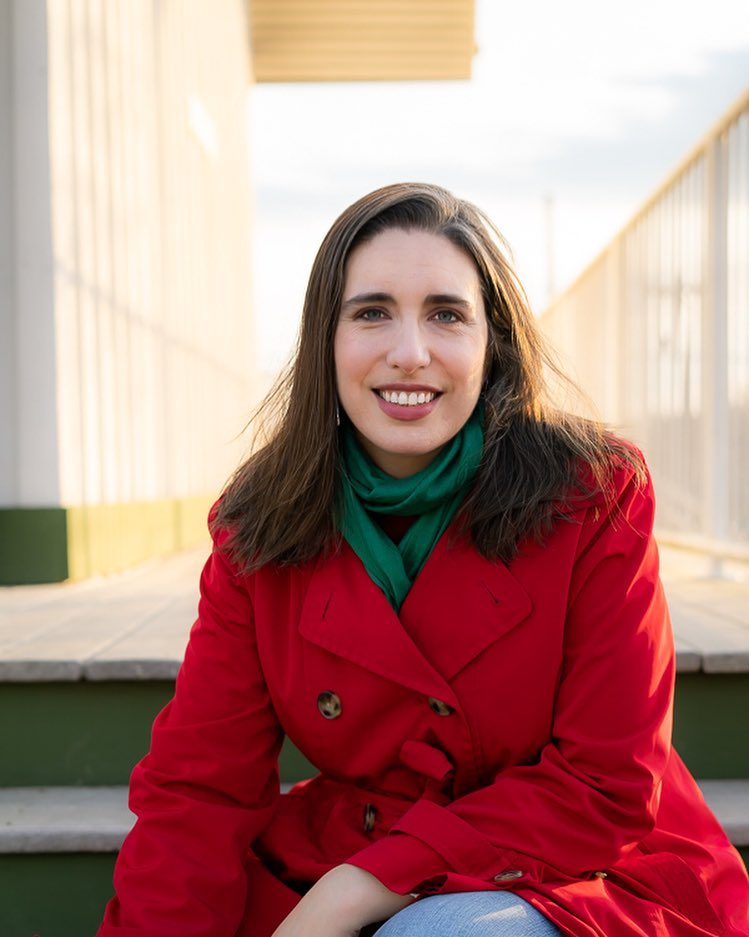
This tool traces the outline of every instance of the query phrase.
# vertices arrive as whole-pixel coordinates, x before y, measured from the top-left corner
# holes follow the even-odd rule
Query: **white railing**
[[[691,152],[599,256],[541,316],[542,326],[581,385],[596,403],[605,419],[642,446],[653,472],[659,497],[658,524],[662,538],[708,550],[718,556],[749,558],[749,89]]]

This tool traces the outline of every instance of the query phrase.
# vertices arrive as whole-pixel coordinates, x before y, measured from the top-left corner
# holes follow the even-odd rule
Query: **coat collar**
[[[504,563],[484,559],[464,538],[450,543],[449,529],[437,544],[407,596],[398,616],[346,542],[338,554],[322,559],[312,575],[300,622],[300,634],[311,642],[374,673],[428,696],[432,695],[455,707],[457,702],[447,682],[488,647],[527,617],[533,607],[529,596]]]

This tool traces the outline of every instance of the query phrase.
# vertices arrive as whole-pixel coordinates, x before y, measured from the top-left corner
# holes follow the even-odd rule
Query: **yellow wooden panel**
[[[256,81],[279,81],[429,80],[469,78],[474,48],[474,0],[248,0],[253,64]]]
[[[207,515],[214,496],[195,496],[181,499],[165,499],[156,501],[80,506],[67,508],[68,567],[70,579],[79,579],[116,572],[150,559],[171,554],[208,540]]]

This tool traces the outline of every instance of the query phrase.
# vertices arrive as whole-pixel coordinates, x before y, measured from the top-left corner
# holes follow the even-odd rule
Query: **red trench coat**
[[[749,935],[747,872],[670,743],[674,668],[672,638],[652,535],[652,488],[638,489],[624,470],[617,475],[617,510],[590,501],[557,526],[543,547],[528,543],[510,566],[485,560],[467,543],[443,535],[397,615],[346,544],[338,554],[300,568],[267,568],[243,577],[216,547],[203,572],[199,610],[173,700],[155,721],[151,753],[133,770],[130,805],[140,818],[124,845],[115,872],[116,897],[109,905],[98,937],[267,937],[299,898],[282,880],[309,882],[344,860],[369,871],[396,893],[512,889],[548,916],[564,934],[582,937]],[[322,774],[279,796],[277,756],[285,732]]]

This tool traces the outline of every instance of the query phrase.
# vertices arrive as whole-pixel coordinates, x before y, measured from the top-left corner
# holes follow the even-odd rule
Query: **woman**
[[[689,937],[748,934],[746,872],[670,743],[675,656],[652,535],[653,491],[639,452],[594,424],[554,409],[545,397],[544,368],[552,368],[497,233],[479,210],[435,186],[403,183],[378,190],[346,209],[325,238],[311,271],[296,361],[265,406],[278,415],[268,442],[240,468],[212,513],[213,552],[202,575],[200,607],[173,700],[155,721],[151,751],[132,773],[131,806],[140,818],[122,849],[100,937],[340,937],[377,931],[378,937],[663,935]],[[285,733],[318,768],[321,774],[279,796],[277,758]]]

